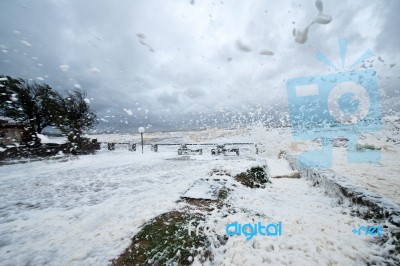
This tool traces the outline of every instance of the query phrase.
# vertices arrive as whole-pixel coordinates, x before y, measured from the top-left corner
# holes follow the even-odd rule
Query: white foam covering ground
[[[97,155],[71,157],[67,160],[49,160],[1,166],[0,187],[0,251],[1,265],[107,265],[122,253],[145,221],[167,211],[181,208],[183,203],[177,203],[181,196],[195,181],[208,176],[212,169],[222,169],[233,175],[244,171],[252,166],[266,164],[266,159],[275,160],[282,149],[297,152],[310,148],[310,143],[293,143],[288,128],[271,129],[266,136],[259,127],[250,132],[246,131],[212,130],[197,132],[154,133],[145,135],[146,141],[175,142],[217,142],[258,141],[264,144],[264,152],[256,156],[252,149],[242,149],[240,157],[214,157],[210,155],[210,148],[204,148],[203,155],[191,156],[189,160],[181,160],[176,151],[177,147],[160,147],[158,153],[151,152],[149,147],[145,146],[145,153],[131,152],[125,146],[113,151],[102,150]],[[352,229],[366,224],[364,220],[351,216],[348,209],[339,205],[334,197],[327,196],[322,188],[314,187],[305,179],[275,179],[263,189],[248,189],[230,178],[228,184],[232,190],[228,200],[238,212],[232,214],[223,209],[210,215],[211,219],[219,219],[227,224],[234,221],[249,223],[261,221],[265,223],[283,221],[283,235],[279,237],[266,237],[256,236],[247,242],[243,236],[230,237],[226,244],[213,248],[214,260],[211,264],[232,265],[360,265],[369,262],[378,264],[383,263],[389,248],[376,245],[376,237],[353,236]],[[383,193],[399,203],[399,195],[394,191],[381,189],[382,180],[367,179],[368,175],[379,175],[388,184],[397,185],[396,177],[389,174],[399,170],[395,160],[398,156],[398,146],[385,142],[388,147],[382,150],[383,155],[381,165],[360,166],[359,171],[347,171],[345,165],[335,164],[335,169],[345,172],[349,178]],[[137,141],[139,137],[128,135],[102,135],[96,137],[100,140]]]

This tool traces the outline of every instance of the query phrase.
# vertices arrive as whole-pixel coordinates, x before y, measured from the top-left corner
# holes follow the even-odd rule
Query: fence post
[[[108,150],[115,150],[115,143],[108,143]]]
[[[129,150],[132,151],[136,151],[136,143],[133,143],[129,145]]]
[[[158,144],[154,144],[153,147],[154,152],[158,152]]]

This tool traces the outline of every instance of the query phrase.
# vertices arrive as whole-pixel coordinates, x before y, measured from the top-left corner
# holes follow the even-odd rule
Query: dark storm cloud
[[[188,1],[67,1],[45,0],[41,1],[3,0],[0,4],[0,73],[46,82],[59,91],[83,88],[87,91],[92,106],[102,119],[99,128],[129,130],[140,125],[150,125],[158,129],[190,127],[224,124],[229,126],[229,121],[242,121],[255,116],[255,106],[260,106],[266,116],[269,105],[277,104],[276,110],[284,112],[286,104],[285,82],[289,78],[329,73],[332,69],[315,60],[315,53],[320,50],[336,63],[340,61],[337,42],[339,38],[349,39],[348,62],[353,61],[366,49],[371,48],[376,55],[366,64],[378,72],[382,102],[398,97],[399,37],[397,33],[399,1],[340,1],[324,1],[324,12],[334,17],[329,25],[312,25],[308,41],[302,45],[295,42],[292,33],[294,28],[300,29],[308,25],[317,12],[313,1],[237,1],[221,2],[197,1],[192,4]],[[262,51],[270,51],[273,55],[262,55]],[[379,55],[384,62],[378,60]]]

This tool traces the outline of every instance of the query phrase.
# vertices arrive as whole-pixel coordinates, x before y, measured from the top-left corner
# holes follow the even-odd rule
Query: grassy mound
[[[137,235],[133,238],[132,243],[119,258],[114,261],[112,265],[192,265],[194,257],[200,254],[204,262],[211,254],[208,248],[210,244],[206,236],[200,234],[197,236],[194,231],[188,236],[188,228],[189,221],[193,221],[192,225],[195,227],[197,223],[204,221],[205,217],[200,214],[196,214],[175,211],[166,213],[154,218],[145,224]]]

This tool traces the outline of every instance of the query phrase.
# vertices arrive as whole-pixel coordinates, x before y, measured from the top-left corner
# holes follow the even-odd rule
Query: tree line
[[[43,129],[49,126],[57,127],[62,133],[68,137],[69,142],[74,143],[80,143],[82,140],[82,133],[91,128],[97,123],[96,114],[91,110],[86,97],[87,95],[84,90],[78,89],[66,92],[64,96],[52,89],[49,85],[42,83],[34,82],[19,78],[13,78],[9,76],[0,76],[0,115],[11,118],[21,124],[26,125],[28,134],[25,133],[24,142],[34,145],[41,144],[37,135],[42,133]]]

